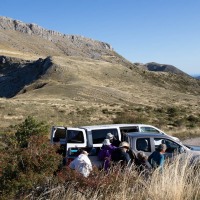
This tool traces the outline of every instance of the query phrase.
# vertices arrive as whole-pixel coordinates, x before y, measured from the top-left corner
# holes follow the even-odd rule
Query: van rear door
[[[51,132],[51,143],[54,144],[67,145],[68,149],[70,147],[86,147],[86,142],[87,144],[86,137],[86,133],[84,129],[76,128],[70,128],[62,126],[53,126]]]
[[[87,143],[86,131],[84,129],[78,128],[66,128],[66,137],[67,149],[73,147],[73,148],[75,147],[79,148],[82,147],[86,147]]]
[[[66,128],[63,126],[53,126],[51,130],[51,143],[54,144],[58,144],[65,145],[66,143]]]

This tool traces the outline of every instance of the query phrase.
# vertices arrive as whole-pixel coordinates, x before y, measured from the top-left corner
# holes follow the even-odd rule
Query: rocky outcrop
[[[140,68],[145,69],[149,71],[162,72],[167,72],[175,74],[190,76],[177,68],[171,65],[165,64],[161,64],[153,62],[150,63],[143,64],[139,63],[134,63]]]
[[[37,25],[38,24],[30,23],[25,23],[21,21],[12,19],[7,17],[0,17],[0,29],[5,30],[12,30],[31,35],[34,35],[39,36],[45,39],[55,43],[62,40],[67,41],[70,43],[72,43],[77,46],[86,46],[91,48],[92,47],[100,49],[113,50],[111,46],[112,45],[107,44],[107,43],[94,40],[82,36],[72,35],[68,35],[60,33],[55,31],[44,29],[44,28]]]
[[[41,58],[35,61],[31,61],[23,60],[15,58],[0,56],[0,89],[1,87],[0,93],[0,97],[9,98],[13,97],[14,96],[22,90],[25,86],[33,83],[46,73],[47,70],[52,66],[52,62],[50,56],[45,59],[41,59]]]

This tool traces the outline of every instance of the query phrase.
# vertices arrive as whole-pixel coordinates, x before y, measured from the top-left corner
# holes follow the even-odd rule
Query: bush
[[[52,180],[44,192],[37,193],[37,191],[33,192],[29,195],[29,199],[48,199],[53,200],[57,199],[64,200],[69,199],[73,200],[94,199],[108,199],[112,200],[117,199],[130,199],[134,200],[153,199],[161,199],[172,200],[170,199],[181,200],[192,199],[196,200],[200,199],[199,188],[199,183],[200,173],[199,168],[195,168],[189,165],[189,160],[185,157],[183,161],[180,157],[176,157],[172,163],[166,162],[162,174],[159,169],[154,171],[149,177],[145,177],[144,174],[138,174],[134,169],[134,165],[131,169],[122,171],[116,167],[112,168],[108,174],[102,171],[94,170],[88,178],[85,178],[75,171],[68,168],[64,169],[58,174],[57,179]]]
[[[200,173],[199,168],[195,168],[190,166],[187,158],[185,156],[183,160],[179,157],[176,157],[172,163],[166,162],[162,174],[159,169],[154,171],[152,175],[148,178],[140,174],[139,177],[133,167],[132,169],[123,171],[123,172],[116,168],[105,174],[104,172],[94,171],[87,179],[68,168],[58,175],[59,182],[52,181],[47,190],[39,194],[40,199],[46,199],[53,200],[57,199],[64,200],[69,199],[73,200],[94,199],[108,199],[112,200],[119,199],[126,199],[139,200],[150,199],[154,200],[161,199],[169,200],[173,199],[178,200],[189,200],[187,199],[200,200],[199,185]],[[37,199],[38,196],[29,195],[29,199]]]
[[[62,157],[56,153],[58,149],[57,146],[51,145],[47,137],[43,135],[47,133],[42,132],[41,125],[45,128],[44,123],[34,123],[36,122],[33,118],[29,118],[24,122],[18,126],[20,127],[17,131],[18,135],[9,135],[4,137],[5,148],[2,149],[0,153],[0,196],[8,198],[18,198],[39,185],[43,185],[47,183],[49,178],[53,177],[54,173],[58,170],[58,167],[62,160]],[[27,127],[32,127],[33,132]],[[20,133],[24,136],[26,137],[20,137]],[[32,134],[35,132],[39,134],[34,135]],[[26,147],[23,145],[26,140]],[[41,130],[41,132],[37,132],[37,130]],[[23,140],[21,142],[20,138]],[[33,124],[30,123],[33,122]]]
[[[100,171],[96,168],[94,168],[90,175],[86,178],[79,173],[67,167],[60,171],[55,179],[51,181],[50,187],[48,188],[48,192],[46,191],[39,193],[35,192],[35,196],[41,196],[45,199],[50,199],[55,193],[56,199],[76,199],[76,196],[80,195],[84,198],[78,198],[81,199],[108,199],[107,197],[112,195],[115,192],[119,192],[119,186],[121,186],[123,181],[128,187],[134,187],[138,179],[138,173],[134,169],[130,171],[131,170],[126,170],[122,171],[120,164],[110,169],[111,170],[107,173],[104,171]],[[69,190],[69,193],[73,193],[73,198],[66,197],[62,194],[60,195],[55,189],[55,187],[60,188],[64,188],[64,193]],[[94,198],[94,193],[96,193],[96,198]],[[127,183],[127,179],[129,179],[128,184]]]
[[[41,135],[41,136],[46,134],[48,130],[48,126],[43,122],[38,121],[32,117],[29,116],[29,117],[25,119],[25,121],[15,127],[17,130],[15,134],[18,142],[21,146],[22,147],[26,147],[27,145],[28,139],[33,135]]]
[[[115,124],[126,123],[148,123],[148,119],[147,117],[143,115],[138,113],[128,112],[121,112],[123,113],[119,113],[116,117],[116,118],[113,119],[113,123]]]
[[[199,118],[195,116],[191,115],[190,114],[187,118],[188,121],[192,123],[198,123],[199,122]]]
[[[167,108],[167,113],[170,117],[174,117],[178,115],[179,109],[175,107],[171,107]]]

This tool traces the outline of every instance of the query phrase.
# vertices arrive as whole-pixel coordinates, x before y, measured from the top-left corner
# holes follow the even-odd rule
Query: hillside
[[[161,64],[153,62],[150,63],[148,63],[144,65],[144,68],[150,71],[162,72],[166,72],[182,75],[188,75],[174,66],[165,64]]]
[[[174,71],[169,73],[167,69],[163,70],[152,70],[151,65],[141,66],[130,62],[117,53],[109,44],[80,36],[63,34],[53,31],[45,29],[34,24],[27,24],[19,21],[4,17],[0,17],[0,89],[1,127],[5,128],[12,124],[18,123],[29,115],[48,121],[49,125],[58,124],[67,125],[105,123],[112,123],[112,120],[122,112],[135,112],[140,110],[146,118],[150,116],[150,109],[153,113],[157,108],[164,109],[170,106],[183,108],[187,111],[186,115],[191,114],[195,116],[199,116],[200,94],[200,81],[187,75],[171,67]],[[159,115],[151,117],[151,122],[160,122]]]

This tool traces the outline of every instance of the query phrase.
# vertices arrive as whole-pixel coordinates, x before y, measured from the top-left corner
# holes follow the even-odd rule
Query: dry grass
[[[148,179],[141,175],[136,177],[136,173],[133,169],[125,171],[123,175],[119,176],[116,172],[115,178],[115,182],[110,185],[105,186],[101,186],[97,189],[92,188],[92,186],[83,189],[75,187],[76,183],[75,182],[67,183],[65,185],[49,185],[49,189],[47,190],[38,197],[35,197],[30,194],[26,199],[38,199],[42,200],[46,198],[51,200],[58,199],[62,200],[67,199],[78,200],[95,199],[102,200],[100,199],[121,200],[142,200],[146,199],[153,200],[158,200],[162,199],[169,200],[198,200],[200,197],[199,181],[200,175],[199,171],[194,171],[194,169],[188,166],[188,160],[182,160],[178,158],[171,164],[166,164],[164,169],[162,173],[158,170],[154,171],[154,173]],[[109,179],[109,175],[107,175]]]
[[[167,132],[178,135],[183,133],[182,128],[186,128],[186,132],[195,128],[186,126],[180,116],[186,117],[190,115],[200,118],[200,97],[200,82],[183,76],[179,76],[167,73],[162,73],[150,72],[139,69],[130,63],[124,61],[125,59],[111,51],[102,52],[101,56],[97,61],[88,57],[81,57],[82,54],[76,48],[77,56],[68,56],[53,43],[36,36],[30,36],[13,31],[0,30],[1,47],[0,54],[10,56],[31,60],[50,56],[53,64],[44,75],[33,83],[25,86],[25,93],[21,93],[11,99],[0,98],[0,107],[1,111],[0,116],[1,123],[0,128],[5,129],[11,125],[20,123],[29,115],[48,122],[49,126],[56,125],[74,126],[79,125],[100,124],[111,123],[119,114],[123,112],[139,114],[148,119],[148,123],[157,126]],[[170,116],[165,110],[169,106],[178,108],[178,110],[184,109],[184,112],[180,113],[174,117]],[[174,133],[177,124],[178,122],[177,133]],[[44,87],[38,88],[39,85]],[[199,126],[197,122],[196,126]]]
[[[60,97],[62,93],[58,92],[58,96],[51,96],[51,94],[42,95],[35,91],[31,92],[11,99],[0,99],[0,107],[1,111],[0,115],[1,123],[1,132],[7,129],[11,125],[19,124],[29,116],[32,116],[37,119],[47,122],[49,126],[49,131],[51,126],[56,125],[72,126],[83,125],[106,124],[112,124],[113,122],[122,123],[145,123],[154,125],[171,135],[184,139],[200,136],[199,128],[198,127],[200,122],[193,124],[197,127],[191,127],[187,120],[183,119],[181,124],[177,126],[176,120],[185,116],[185,118],[193,112],[196,117],[197,110],[185,109],[184,113],[181,113],[172,118],[166,113],[163,104],[163,113],[157,111],[157,107],[135,104],[131,103],[130,105],[124,101],[112,103],[110,102],[89,102],[85,99],[81,98],[70,99],[70,97]]]
[[[6,131],[12,131],[11,125],[19,124],[29,116],[46,121],[50,126],[55,125],[73,126],[82,125],[101,124],[112,123],[118,116],[119,124],[121,113],[127,113],[129,120],[136,119],[141,116],[140,120],[145,119],[147,123],[157,126],[167,133],[183,138],[199,136],[199,122],[191,121],[187,120],[190,115],[194,117],[189,119],[200,119],[200,82],[190,78],[167,73],[148,72],[137,68],[113,51],[100,52],[101,56],[97,60],[91,59],[85,54],[90,53],[87,48],[81,50],[61,41],[56,44],[35,36],[31,36],[13,31],[0,30],[0,54],[30,60],[52,56],[53,65],[49,69],[46,74],[32,84],[25,86],[27,92],[19,94],[11,99],[0,98],[0,123],[1,132]],[[55,185],[53,181],[43,194],[35,199],[58,199],[62,200],[67,199],[98,199],[123,200],[128,199],[147,200],[167,199],[179,200],[186,199],[200,199],[199,183],[200,173],[194,174],[192,170],[187,168],[186,161],[180,168],[180,163],[178,159],[173,165],[167,165],[163,173],[155,172],[150,179],[144,179],[141,175],[135,179],[135,171],[127,171],[123,176],[116,176],[116,183],[120,181],[120,185],[110,185],[104,189],[95,190],[90,186],[84,193],[78,192],[73,185]],[[26,199],[34,199],[34,194],[30,194]],[[45,83],[44,87],[38,88],[41,83]],[[138,116],[132,119],[131,115]],[[73,54],[78,56],[68,56]]]

